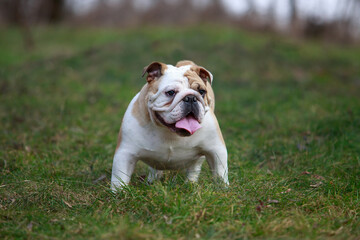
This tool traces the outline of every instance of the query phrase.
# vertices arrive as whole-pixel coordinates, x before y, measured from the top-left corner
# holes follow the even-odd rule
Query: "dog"
[[[217,119],[214,113],[215,101],[214,94],[211,86],[214,76],[207,70],[191,61],[184,60],[179,62],[174,66],[158,62],[154,62],[145,67],[142,76],[146,76],[146,83],[138,94],[132,99],[124,115],[118,137],[118,141],[113,160],[111,183],[111,189],[115,191],[124,187],[129,183],[136,164],[140,160],[149,165],[150,172],[146,181],[150,183],[162,176],[164,170],[186,170],[187,181],[197,182],[201,169],[202,163],[206,159],[214,176],[220,178],[225,184],[229,185],[228,177],[227,150]]]

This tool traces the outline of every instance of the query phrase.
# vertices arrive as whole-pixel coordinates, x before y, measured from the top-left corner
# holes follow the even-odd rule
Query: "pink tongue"
[[[201,125],[199,123],[193,116],[190,115],[182,119],[177,122],[176,121],[175,127],[177,128],[184,129],[190,133],[191,135],[197,131],[197,130],[201,128]]]

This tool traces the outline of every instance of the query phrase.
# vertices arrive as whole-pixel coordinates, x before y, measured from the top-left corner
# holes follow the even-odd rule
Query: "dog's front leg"
[[[225,184],[229,185],[228,176],[227,154],[227,151],[225,145],[220,145],[211,150],[206,153],[206,159],[212,172],[213,176],[217,178],[219,177],[223,180]]]
[[[112,171],[111,184],[111,188],[114,192],[118,189],[120,189],[125,185],[126,185],[130,182],[131,176],[135,168],[135,166],[137,162],[137,160],[133,154],[123,149],[119,148],[116,152],[114,156]]]

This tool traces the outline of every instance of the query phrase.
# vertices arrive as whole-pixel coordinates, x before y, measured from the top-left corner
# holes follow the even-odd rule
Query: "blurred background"
[[[188,25],[200,23],[213,23],[230,25],[247,30],[274,32],[298,37],[313,38],[319,38],[344,43],[352,43],[358,41],[360,34],[360,0],[355,0],[229,0],[0,0],[0,26],[16,25],[21,27],[25,44],[28,48],[35,44],[31,31],[32,26],[48,24],[57,24],[117,27],[133,27],[152,24],[175,25]]]
[[[143,239],[212,239],[245,239],[249,238],[278,239],[359,239],[360,147],[360,0],[0,0],[0,239],[119,239],[118,234],[135,240],[140,232]],[[211,71],[214,77],[213,87],[216,95],[216,113],[229,152],[229,167],[230,191],[220,191],[212,182],[211,172],[204,163],[198,191],[182,183],[181,173],[174,179],[170,174],[158,185],[149,187],[141,182],[148,173],[145,165],[138,164],[132,179],[135,186],[128,194],[114,197],[109,192],[112,161],[122,117],[130,101],[146,82],[141,76],[143,67],[154,61],[174,64],[181,59],[189,59]]]

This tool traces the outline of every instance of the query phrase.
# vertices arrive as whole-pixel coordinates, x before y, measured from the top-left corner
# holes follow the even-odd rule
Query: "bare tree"
[[[57,23],[61,21],[64,15],[65,7],[65,1],[63,0],[37,0],[38,2],[38,7],[36,15],[37,15],[39,21],[50,23]]]
[[[33,1],[25,0],[0,0],[0,15],[2,16],[2,20],[8,24],[18,26],[21,31],[25,48],[30,49],[34,48],[34,39],[31,30],[31,25],[38,21],[48,23],[54,23],[59,22],[62,18],[64,13],[65,5],[65,0],[31,0]]]
[[[296,0],[289,0],[290,14],[290,28],[292,33],[294,33],[298,32],[299,28],[298,24],[299,24],[298,12]]]
[[[4,19],[10,24],[11,24],[19,26],[23,37],[23,41],[25,48],[30,49],[34,48],[34,42],[32,34],[30,30],[30,27],[28,23],[25,9],[27,8],[27,1],[25,0],[3,0],[1,3],[1,7],[0,7],[3,11],[0,13],[2,14]]]

